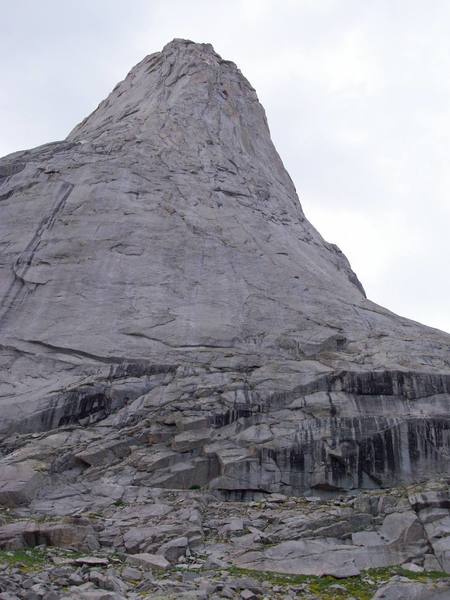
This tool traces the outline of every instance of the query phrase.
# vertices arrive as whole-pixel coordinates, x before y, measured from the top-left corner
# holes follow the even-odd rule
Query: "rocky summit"
[[[325,241],[305,217],[294,186],[272,142],[265,114],[254,90],[233,62],[222,59],[210,45],[176,39],[135,66],[93,113],[73,129],[66,140],[11,154],[0,160],[0,549],[0,600],[82,598],[93,600],[131,598],[356,598],[442,600],[450,597],[450,395],[450,335],[398,316],[367,299],[362,286],[339,247]]]

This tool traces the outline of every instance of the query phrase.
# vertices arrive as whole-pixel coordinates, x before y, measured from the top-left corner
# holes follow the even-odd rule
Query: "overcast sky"
[[[273,139],[296,186],[306,215],[327,240],[338,244],[346,254],[371,299],[404,316],[450,332],[450,1],[444,0],[208,0],[18,0],[1,3],[0,32],[0,155],[64,138],[74,125],[92,111],[134,64],[177,36],[211,43],[223,57],[235,61],[255,88],[266,110]]]

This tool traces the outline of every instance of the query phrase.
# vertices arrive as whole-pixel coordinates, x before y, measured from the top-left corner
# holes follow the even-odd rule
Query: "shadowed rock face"
[[[48,487],[37,488],[33,464],[21,465],[38,454],[52,474],[51,486],[61,485],[82,474],[92,482],[126,473],[127,485],[178,487],[207,486],[229,499],[246,499],[273,492],[334,494],[338,491],[413,482],[450,471],[450,336],[400,317],[369,301],[343,253],[334,245],[327,243],[305,218],[294,187],[270,139],[266,118],[254,90],[233,63],[223,60],[210,45],[175,39],[158,53],[146,57],[65,140],[10,155],[0,160],[0,398],[3,459],[8,478],[3,500],[48,494]],[[79,431],[64,441],[65,460],[53,447],[40,456],[30,433],[58,429]],[[14,482],[13,466],[30,475]]]

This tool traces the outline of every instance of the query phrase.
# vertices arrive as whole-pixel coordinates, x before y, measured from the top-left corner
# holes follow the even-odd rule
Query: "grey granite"
[[[322,496],[410,483],[450,473],[450,335],[398,316],[370,301],[341,250],[325,241],[305,217],[294,186],[271,140],[265,113],[251,85],[234,64],[219,57],[210,45],[175,39],[160,52],[145,57],[94,111],[63,140],[10,155],[0,160],[0,386],[2,470],[6,475],[0,494],[6,504],[28,504],[66,511],[79,510],[87,494],[102,507],[111,493],[118,502],[130,485],[146,488],[205,488],[225,499],[257,499],[273,493]],[[59,492],[71,488],[70,501]],[[22,474],[11,484],[11,473]]]

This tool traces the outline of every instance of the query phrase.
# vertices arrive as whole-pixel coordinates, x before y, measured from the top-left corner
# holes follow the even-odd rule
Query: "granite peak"
[[[223,60],[210,45],[176,39],[135,66],[91,115],[74,128],[65,140],[7,156],[0,160],[0,369],[1,445],[4,455],[0,464],[0,504],[16,507],[21,515],[66,515],[103,505],[98,490],[135,502],[155,496],[155,490],[200,488],[220,500],[253,500],[279,495],[328,497],[421,482],[450,473],[450,335],[398,316],[369,300],[343,252],[323,238],[305,217],[293,184],[271,140],[265,113],[255,91],[233,63]],[[154,547],[118,529],[117,546],[133,552],[154,552]],[[398,564],[407,559],[395,540],[383,554],[388,564]],[[171,558],[195,543],[188,537],[164,548]],[[270,551],[239,558],[241,567],[263,564]],[[400,525],[420,529],[416,515],[408,513]],[[306,553],[303,541],[279,551]],[[346,560],[347,549],[333,547],[329,552]],[[84,544],[95,538],[94,530],[86,525]],[[320,554],[326,545],[313,543],[306,550]],[[113,544],[106,530],[98,543]],[[370,551],[359,564],[372,565]],[[151,553],[136,561],[156,561]],[[416,513],[424,508],[414,499]]]

